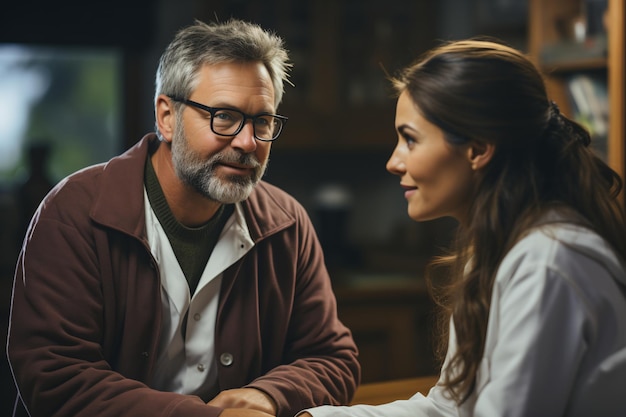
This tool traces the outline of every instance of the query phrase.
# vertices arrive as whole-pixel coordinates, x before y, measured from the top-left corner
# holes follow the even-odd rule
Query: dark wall
[[[124,0],[92,1],[62,0],[56,1],[35,0],[3,2],[0,12],[0,43],[24,43],[43,44],[122,46],[132,50],[145,47],[145,45],[151,43],[154,36],[154,1],[146,0]]]

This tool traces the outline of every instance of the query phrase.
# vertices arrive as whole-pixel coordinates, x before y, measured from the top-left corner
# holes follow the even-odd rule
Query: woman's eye
[[[417,140],[411,136],[409,135],[403,135],[403,137],[408,146],[411,147],[418,142],[417,141]]]

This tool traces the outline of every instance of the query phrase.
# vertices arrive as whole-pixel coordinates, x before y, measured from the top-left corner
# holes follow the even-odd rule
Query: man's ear
[[[487,165],[492,158],[495,151],[495,146],[493,143],[478,141],[473,141],[468,148],[467,152],[468,154],[468,158],[473,170],[477,170],[481,169]]]
[[[172,101],[165,95],[162,94],[157,97],[155,105],[155,113],[156,123],[158,128],[166,142],[171,142],[176,122]]]

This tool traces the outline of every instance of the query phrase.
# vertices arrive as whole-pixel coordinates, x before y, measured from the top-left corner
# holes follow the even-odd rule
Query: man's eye
[[[233,120],[233,116],[227,112],[218,112],[215,114],[215,118],[220,120],[227,121]]]
[[[256,119],[255,123],[259,126],[266,126],[270,124],[270,122],[267,118],[261,117],[260,117]]]

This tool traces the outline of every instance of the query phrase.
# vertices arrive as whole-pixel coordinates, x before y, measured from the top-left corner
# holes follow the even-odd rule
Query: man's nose
[[[257,146],[257,140],[255,139],[253,121],[251,120],[246,120],[240,132],[233,138],[230,145],[240,150],[246,154],[255,150]]]

